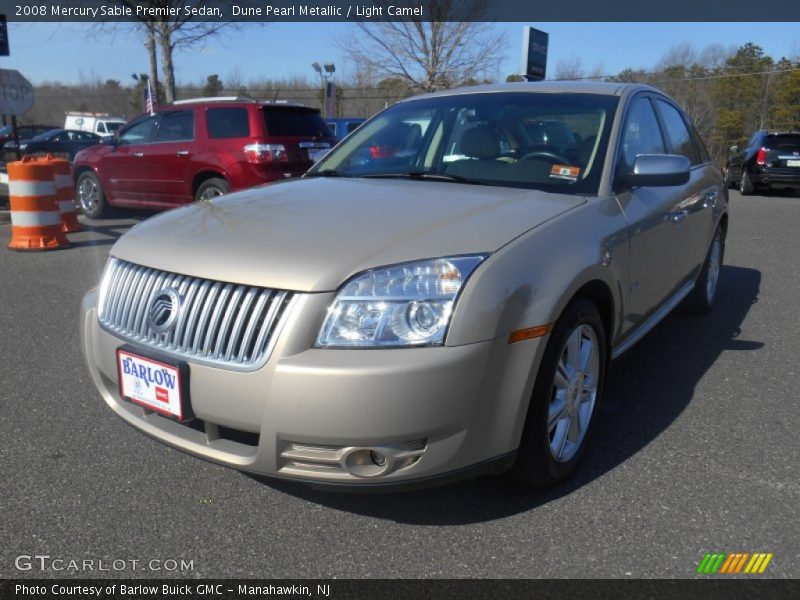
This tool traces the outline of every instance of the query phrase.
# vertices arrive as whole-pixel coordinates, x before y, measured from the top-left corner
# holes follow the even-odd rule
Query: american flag
[[[149,78],[147,81],[147,86],[144,92],[145,94],[145,111],[151,114],[153,114],[158,105],[157,99],[154,95]]]

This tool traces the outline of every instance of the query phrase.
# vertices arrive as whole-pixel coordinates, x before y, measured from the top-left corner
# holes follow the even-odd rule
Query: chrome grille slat
[[[124,295],[123,290],[132,271],[124,270],[120,272],[118,283],[114,288],[111,300],[109,314],[114,321],[118,322],[118,312],[120,300]]]
[[[189,311],[184,310],[179,317],[179,319],[174,328],[171,345],[173,347],[179,347],[182,339]],[[187,306],[191,306],[200,284],[198,280],[196,279],[187,278],[187,287],[186,292],[182,291],[182,295]]]
[[[250,345],[250,342],[257,326],[258,317],[262,312],[269,297],[270,292],[267,290],[262,290],[260,294],[248,324],[240,346],[240,350],[237,357],[237,362],[242,363],[247,362],[247,351]]]
[[[131,324],[135,315],[135,302],[132,300],[137,297],[138,291],[146,280],[146,271],[141,267],[136,267],[136,274],[132,283],[133,295],[126,301],[124,310],[121,317],[120,324],[126,328],[130,328]]]
[[[156,274],[148,271],[147,274],[145,284],[140,292],[136,291],[139,297],[133,299],[136,306],[135,311],[135,315],[133,323],[128,330],[135,332],[140,331],[146,324],[145,316],[147,305],[147,300],[150,296],[155,284]]]
[[[261,330],[254,346],[252,355],[258,355],[263,347],[267,343],[269,336],[269,332],[274,321],[279,312],[279,309],[283,301],[284,293],[282,292],[275,292],[266,316],[264,319]]]
[[[204,351],[213,357],[213,349],[215,345],[214,341],[219,331],[218,327],[223,316],[223,310],[226,306],[228,297],[233,287],[229,284],[224,286],[219,295],[211,316],[203,345]]]
[[[202,352],[201,342],[208,327],[208,321],[211,314],[212,308],[216,301],[217,296],[222,284],[216,281],[211,287],[205,301],[201,312],[199,316],[199,323],[197,327],[192,345],[192,352]]]
[[[106,273],[104,304],[99,308],[100,322],[104,328],[125,339],[158,349],[165,353],[202,363],[241,370],[257,368],[266,361],[272,348],[288,302],[293,296],[290,292],[208,280],[180,274],[166,272],[112,258]],[[181,311],[173,328],[164,333],[156,333],[149,327],[148,314],[152,300],[159,292],[169,288],[176,290],[181,298]]]
[[[203,281],[197,293],[197,298],[192,304],[185,333],[181,345],[183,347],[187,347],[194,335],[195,324],[200,313],[202,304],[211,286],[211,281]]]
[[[237,286],[233,291],[228,301],[216,339],[213,350],[213,358],[219,358],[220,354],[226,346],[228,332],[231,324],[231,320],[238,307],[244,286]]]
[[[239,336],[241,330],[249,308],[254,298],[258,292],[257,288],[249,287],[240,307],[239,312],[234,323],[228,342],[224,358],[225,361],[230,361],[235,350],[235,344]]]

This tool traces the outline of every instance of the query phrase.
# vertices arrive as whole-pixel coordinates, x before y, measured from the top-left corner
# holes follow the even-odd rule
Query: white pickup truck
[[[123,118],[112,116],[106,113],[72,112],[66,113],[64,128],[69,129],[91,132],[104,137],[112,135],[126,122]]]

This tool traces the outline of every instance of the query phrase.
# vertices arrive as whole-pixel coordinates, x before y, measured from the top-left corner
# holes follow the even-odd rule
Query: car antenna
[[[280,92],[280,89],[277,89],[272,101],[273,105],[277,100]]]

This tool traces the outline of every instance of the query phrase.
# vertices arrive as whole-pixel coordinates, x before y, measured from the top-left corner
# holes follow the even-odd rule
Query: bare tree
[[[175,50],[187,50],[195,48],[209,39],[218,35],[225,29],[239,28],[243,24],[236,22],[205,21],[184,10],[188,5],[197,10],[214,7],[214,0],[147,0],[146,6],[149,10],[137,17],[139,25],[145,32],[150,64],[150,76],[157,90],[158,79],[156,51],[156,41],[161,54],[162,68],[166,101],[171,102],[176,99],[176,87],[175,66],[173,57]],[[133,14],[137,15],[136,7],[142,4],[140,0],[112,0],[116,3],[132,8]],[[247,0],[241,0],[240,5],[252,3]]]
[[[497,79],[500,62],[504,57],[506,45],[502,35],[495,32],[489,23],[479,22],[486,13],[489,0],[423,0],[424,12],[432,17],[433,21],[425,22],[419,18],[371,23],[357,22],[354,36],[339,40],[338,45],[343,53],[356,64],[359,69],[374,73],[378,79],[399,79],[418,90],[429,91],[446,88],[457,84]]]
[[[557,61],[554,74],[552,79],[559,80],[579,80],[585,78],[585,71],[581,59],[573,55],[568,58],[562,58]]]
[[[146,30],[146,44],[148,53],[149,65],[149,77],[152,88],[157,95],[159,88],[159,80],[157,60],[156,41],[156,32],[154,23],[150,22],[145,22],[140,25]]]

